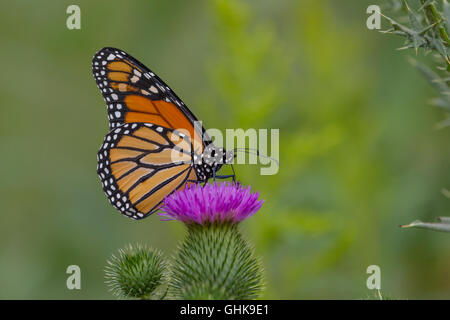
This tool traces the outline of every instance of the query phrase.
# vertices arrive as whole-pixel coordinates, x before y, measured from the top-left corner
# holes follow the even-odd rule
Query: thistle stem
[[[431,2],[427,4],[427,0],[421,0],[422,5],[430,24],[436,24],[437,27],[441,38],[445,43],[447,47],[450,43],[450,39],[447,33],[445,26],[441,24],[442,19],[439,14],[433,2]]]

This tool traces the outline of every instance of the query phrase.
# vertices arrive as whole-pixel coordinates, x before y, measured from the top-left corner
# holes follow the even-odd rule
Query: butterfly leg
[[[233,182],[236,176],[235,174],[228,174],[224,176],[217,175],[216,172],[216,168],[213,168],[213,178],[215,182],[217,178],[218,179],[224,179],[233,178]]]
[[[233,166],[231,163],[231,167],[233,172],[233,183],[237,182],[236,181],[236,174]]]
[[[232,176],[233,180],[234,183],[235,179],[235,176],[233,175],[217,175],[214,177],[214,181],[217,177],[217,179],[224,179],[231,178]]]
[[[215,178],[220,179],[225,179],[233,177],[231,178],[233,178],[233,182],[237,181],[236,180],[236,177],[235,172],[233,167],[232,166],[233,174],[229,175],[216,175],[216,170],[214,166],[213,168],[213,181],[214,181],[217,179]]]

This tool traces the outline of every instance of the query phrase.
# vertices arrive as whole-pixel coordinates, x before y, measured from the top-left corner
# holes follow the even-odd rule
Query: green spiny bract
[[[262,288],[262,269],[260,261],[254,257],[253,250],[240,234],[236,224],[225,223],[227,224],[211,224],[203,226],[195,224],[188,225],[188,232],[184,241],[180,246],[173,265],[170,285],[172,294],[175,298],[186,299],[253,299],[257,297]]]
[[[119,249],[118,256],[113,255],[107,262],[105,273],[106,282],[109,286],[113,294],[122,298],[130,298],[147,299],[156,298],[157,289],[165,282],[165,274],[166,264],[158,250],[154,250],[138,244],[133,246],[131,244],[124,249]]]

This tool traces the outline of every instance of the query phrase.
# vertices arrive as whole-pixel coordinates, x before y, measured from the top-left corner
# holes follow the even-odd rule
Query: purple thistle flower
[[[165,198],[160,215],[166,218],[162,220],[178,220],[188,224],[193,223],[203,224],[217,222],[221,223],[226,222],[237,223],[251,216],[260,209],[264,201],[258,199],[260,193],[251,193],[250,186],[246,187],[228,182],[221,183],[207,184],[204,187],[199,184],[189,186],[183,190],[175,192]]]

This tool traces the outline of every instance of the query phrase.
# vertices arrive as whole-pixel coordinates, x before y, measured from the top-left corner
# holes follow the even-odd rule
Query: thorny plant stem
[[[434,24],[438,27],[439,32],[441,39],[445,42],[447,46],[450,44],[450,39],[448,36],[445,26],[441,24],[442,19],[439,14],[433,2],[429,2],[427,5],[428,0],[421,0],[422,6],[423,6],[423,10],[425,10],[426,16],[429,21],[429,23]]]

